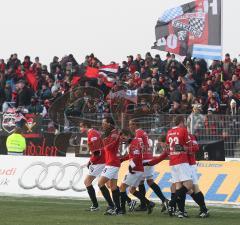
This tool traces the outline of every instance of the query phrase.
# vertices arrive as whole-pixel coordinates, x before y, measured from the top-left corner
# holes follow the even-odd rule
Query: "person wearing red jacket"
[[[123,161],[129,160],[129,171],[126,175],[120,187],[121,203],[121,213],[124,214],[126,213],[125,203],[126,203],[128,197],[127,196],[126,190],[129,186],[130,188],[130,193],[132,194],[145,204],[147,208],[148,214],[152,213],[152,209],[154,208],[155,204],[155,203],[149,201],[141,192],[136,190],[136,189],[141,181],[144,173],[144,168],[142,163],[143,159],[142,157],[143,147],[142,139],[134,137],[130,132],[126,131],[121,131],[124,133],[123,138],[129,145],[128,149],[129,154],[120,159]]]
[[[154,167],[152,166],[144,166],[144,173],[142,179],[142,180],[139,185],[139,190],[145,197],[146,191],[144,181],[146,180],[149,186],[159,198],[162,202],[162,212],[166,210],[168,207],[168,200],[163,194],[159,186],[153,181]],[[132,133],[134,133],[136,138],[140,138],[142,140],[143,146],[143,163],[148,162],[153,159],[153,154],[150,146],[149,145],[149,139],[147,134],[145,131],[138,127],[138,123],[134,120],[130,120],[129,123],[129,128]],[[136,207],[136,211],[145,211],[147,210],[146,203],[145,205],[142,201],[137,209]]]
[[[103,132],[104,130],[103,142],[105,154],[105,167],[103,170],[98,182],[98,185],[100,189],[103,196],[108,203],[109,207],[107,209],[105,213],[105,215],[118,215],[120,211],[120,192],[117,183],[119,169],[121,164],[120,159],[119,147],[121,140],[121,133],[114,127],[115,125],[113,119],[110,117],[108,117],[103,119],[102,124]],[[111,197],[107,188],[104,184],[108,183],[112,192],[112,196],[115,206],[115,208],[111,201]]]
[[[177,116],[175,119],[175,126],[167,132],[166,142],[169,146],[169,150],[165,150],[159,157],[147,163],[144,163],[144,165],[154,165],[160,162],[164,159],[168,157],[168,154],[170,159],[169,163],[171,167],[172,183],[174,183],[176,187],[176,192],[174,196],[169,203],[169,207],[168,210],[171,217],[174,212],[174,206],[177,201],[179,211],[178,218],[183,218],[185,210],[185,203],[186,195],[193,187],[192,176],[191,169],[189,164],[188,153],[186,149],[190,146],[191,142],[186,128],[184,124],[184,116]]]
[[[89,127],[89,124],[85,122],[81,122],[80,125],[80,129],[81,133],[86,133],[87,135],[87,142],[89,150],[91,154],[91,156],[88,164],[89,172],[84,181],[84,183],[87,189],[90,198],[92,202],[92,206],[90,207],[90,211],[95,211],[99,210],[98,206],[98,202],[96,196],[95,190],[92,184],[93,180],[98,176],[100,175],[103,170],[105,166],[105,155],[102,141],[100,132],[94,129]]]

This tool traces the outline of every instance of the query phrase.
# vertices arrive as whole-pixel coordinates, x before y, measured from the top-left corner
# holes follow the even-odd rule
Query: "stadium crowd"
[[[138,103],[125,105],[124,112],[134,112],[139,111],[146,113],[191,114],[193,105],[198,106],[203,114],[210,112],[217,114],[235,115],[239,113],[240,85],[240,64],[235,57],[233,61],[227,53],[223,61],[213,61],[209,68],[205,60],[193,59],[187,56],[183,62],[176,60],[175,55],[168,52],[165,59],[161,59],[159,55],[152,56],[149,52],[143,58],[139,53],[135,58],[131,55],[127,56],[127,60],[122,62],[111,86],[105,84],[104,80],[100,77],[94,79],[90,79],[85,75],[86,67],[100,68],[102,65],[101,61],[92,54],[85,57],[85,61],[79,64],[71,54],[60,59],[55,56],[50,64],[49,68],[41,63],[39,57],[36,57],[33,62],[29,56],[25,56],[23,62],[18,58],[17,54],[12,54],[8,60],[0,59],[0,101],[1,109],[4,113],[11,106],[24,108],[28,113],[40,113],[46,115],[49,108],[54,101],[65,93],[78,85],[86,87],[95,87],[103,92],[105,99],[101,102],[96,103],[90,99],[86,99],[86,105],[84,108],[84,112],[96,113],[109,112],[112,102],[108,100],[110,94],[124,89],[131,90],[137,90],[138,96]],[[77,104],[68,110],[69,114],[75,116],[81,114],[81,104]]]

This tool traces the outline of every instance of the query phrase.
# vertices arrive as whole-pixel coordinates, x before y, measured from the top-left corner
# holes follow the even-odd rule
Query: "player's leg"
[[[141,182],[142,178],[143,172],[135,172],[134,174],[130,173],[127,174],[124,179],[122,183],[123,187],[123,188],[127,186],[134,187],[138,187],[140,182]],[[132,202],[134,201],[135,203],[133,206],[129,205],[129,211],[133,211],[134,210],[134,206],[136,205],[136,201],[135,200],[130,201]],[[126,192],[123,194],[121,194],[125,196],[124,199],[126,202],[127,196]]]
[[[193,184],[193,189],[191,193],[189,193],[195,202],[199,205],[200,209],[200,211],[199,216],[204,218],[209,216],[209,213],[205,203],[205,199],[203,194],[200,189],[198,183],[197,167],[196,165],[192,165],[191,168]]]
[[[94,211],[98,210],[98,202],[96,196],[95,190],[92,184],[93,181],[96,177],[100,175],[105,166],[104,164],[98,164],[96,165],[90,165],[89,168],[89,172],[84,181],[84,183],[86,187],[90,198],[92,202],[92,206],[90,207],[90,211]]]
[[[119,213],[121,209],[120,206],[120,194],[119,187],[117,185],[117,179],[111,179],[110,182],[110,188],[112,193],[112,197],[115,205],[116,213]]]
[[[98,185],[101,192],[104,198],[107,202],[109,207],[107,210],[111,211],[112,210],[113,212],[114,208],[114,204],[111,197],[108,189],[105,184],[109,181],[108,174],[107,169],[108,171],[108,167],[105,167],[100,178],[99,177]]]
[[[145,185],[144,183],[145,177],[140,183],[138,187],[138,189],[141,194],[141,195],[145,196],[146,192]],[[140,200],[140,204],[136,209],[136,211],[146,211],[147,209],[146,204]]]
[[[134,195],[136,197],[142,202],[143,202],[144,205],[146,205],[148,213],[149,214],[151,214],[153,209],[155,205],[156,204],[150,201],[143,195],[142,194],[142,193],[136,190],[136,187],[130,187],[130,193]]]
[[[199,185],[198,184],[194,184],[193,187],[193,191],[191,195],[191,196],[195,202],[199,205],[200,209],[200,211],[199,216],[203,218],[205,218],[209,216],[209,212],[207,208],[205,203],[205,199],[203,194],[199,188]]]
[[[169,203],[170,207],[168,208],[173,207],[173,206],[176,201],[179,209],[179,213],[178,217],[180,218],[184,217],[185,205],[185,201],[187,192],[192,189],[192,179],[191,172],[189,164],[185,163],[177,165],[171,167],[171,173],[173,182],[176,184],[176,191],[175,195],[174,200]],[[169,210],[169,215],[171,216],[174,214],[170,211]]]
[[[139,192],[144,196],[146,195],[146,191],[144,182],[145,180],[149,175],[149,168],[148,166],[144,166],[144,169],[143,178],[138,187]],[[140,204],[137,208],[136,211],[147,211],[146,203],[145,205],[140,199]]]
[[[177,203],[176,194],[176,184],[174,183],[173,182],[170,188],[171,192],[171,201],[170,199],[169,204],[168,211],[171,216],[174,214],[175,214],[176,210],[176,205],[177,207],[176,201]]]
[[[120,185],[120,190],[121,204],[120,203],[121,209],[121,213],[124,214],[126,213],[126,206],[127,196],[128,198],[126,191],[126,190],[128,186],[127,184],[123,183]]]
[[[152,178],[152,176],[148,178],[147,179],[147,183],[149,186],[159,198],[160,200],[161,198],[162,204],[162,208],[161,212],[167,211],[165,210],[168,209],[168,199],[166,199],[162,192],[160,188],[154,181]]]
[[[183,182],[182,182],[181,186],[180,183],[176,183],[176,194],[178,201],[177,199],[177,204],[179,209],[179,213],[178,217],[180,218],[185,217],[188,215],[185,212],[185,205],[186,195],[192,188],[193,187],[192,180],[187,180]]]
[[[98,202],[96,196],[95,190],[92,184],[93,181],[96,177],[88,175],[87,175],[84,181],[84,183],[88,192],[90,198],[92,202],[92,206],[90,207],[90,211],[94,211],[98,210]]]

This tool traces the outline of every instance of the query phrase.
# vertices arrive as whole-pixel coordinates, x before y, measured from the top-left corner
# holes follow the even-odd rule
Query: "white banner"
[[[42,157],[30,156],[26,157],[12,156],[6,156],[0,155],[0,194],[10,194],[38,196],[71,197],[88,197],[88,195],[84,185],[84,179],[88,171],[86,167],[89,158],[63,157]]]

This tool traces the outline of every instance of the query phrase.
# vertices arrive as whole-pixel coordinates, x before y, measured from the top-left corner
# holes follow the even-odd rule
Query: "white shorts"
[[[197,165],[190,165],[192,176],[192,178],[193,184],[197,185],[198,183],[197,167]]]
[[[88,175],[96,177],[100,175],[102,172],[105,166],[105,164],[97,164],[93,165],[90,165],[89,167],[89,171]]]
[[[143,173],[144,172],[135,172],[135,174],[128,173],[125,177],[123,181],[123,183],[131,187],[138,187],[141,181],[142,181]]]
[[[153,178],[154,170],[154,166],[144,166],[143,181],[145,179],[149,180]]]
[[[171,172],[172,180],[171,178],[172,183],[181,182],[189,180],[192,180],[192,174],[190,166],[188,163],[183,163],[181,164],[176,165],[172,166],[171,167]]]
[[[105,166],[101,174],[101,176],[108,178],[110,180],[114,179],[117,180],[118,178],[119,167],[109,166]]]

